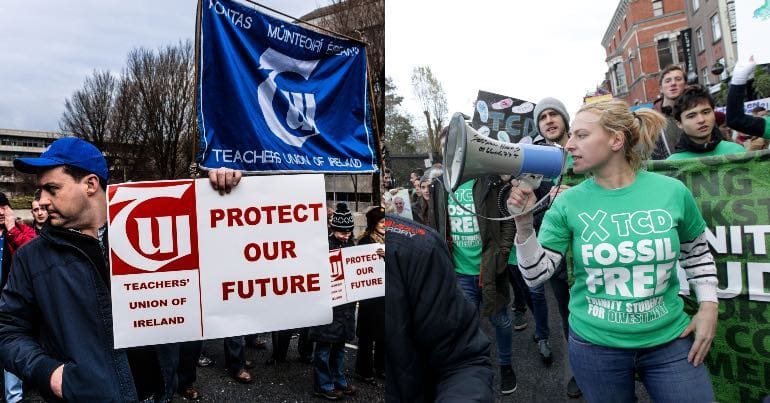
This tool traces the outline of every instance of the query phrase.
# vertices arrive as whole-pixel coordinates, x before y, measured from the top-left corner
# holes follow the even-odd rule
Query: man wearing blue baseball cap
[[[3,365],[37,388],[47,400],[58,398],[73,401],[169,401],[174,393],[173,382],[178,352],[176,344],[114,350],[110,289],[110,272],[108,255],[106,186],[108,179],[108,170],[105,158],[95,146],[79,138],[63,138],[56,141],[37,158],[20,158],[13,161],[16,170],[37,175],[37,184],[41,191],[39,204],[47,209],[50,218],[37,237],[18,250],[11,269],[13,273],[0,297],[0,359]],[[240,180],[240,172],[217,170],[209,173],[213,186],[226,192]]]

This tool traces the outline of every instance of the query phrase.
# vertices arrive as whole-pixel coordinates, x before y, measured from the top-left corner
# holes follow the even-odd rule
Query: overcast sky
[[[393,79],[411,114],[424,129],[424,119],[414,99],[410,78],[414,66],[428,65],[443,86],[448,98],[449,113],[462,112],[471,116],[478,89],[535,102],[548,95],[563,100],[572,117],[582,103],[582,96],[602,82],[607,67],[601,41],[618,4],[618,0],[567,1],[561,0],[508,1],[500,0],[479,0],[456,2],[433,0],[386,0],[386,72]]]
[[[1,0],[0,5],[0,111],[0,128],[49,131],[58,131],[58,123],[63,112],[65,99],[82,86],[85,79],[95,70],[108,70],[118,74],[125,64],[128,51],[139,46],[154,49],[194,38],[194,29],[197,0]],[[297,18],[318,7],[330,4],[330,0],[259,0],[261,4],[277,9]]]

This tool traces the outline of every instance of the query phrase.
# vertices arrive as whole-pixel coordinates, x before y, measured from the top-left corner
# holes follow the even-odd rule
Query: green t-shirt
[[[517,252],[515,247],[512,247],[509,255],[508,264],[515,265],[517,265]],[[573,159],[571,153],[566,153],[567,158],[566,159],[566,167],[567,169],[571,169],[573,165]],[[555,182],[556,178],[554,178]]]
[[[482,255],[482,245],[477,216],[458,207],[456,202],[448,196],[448,211],[450,227],[450,234],[453,242],[452,253],[456,273],[468,275],[479,275]],[[473,186],[476,181],[472,180],[461,185],[454,194],[456,199],[468,210],[476,212],[473,197]]]
[[[575,282],[571,289],[569,324],[577,334],[595,344],[619,348],[644,348],[661,345],[678,337],[690,321],[683,311],[683,301],[678,297],[679,285],[676,267],[680,251],[680,242],[692,241],[705,230],[705,223],[690,191],[678,180],[651,172],[639,171],[634,182],[625,188],[613,190],[602,188],[591,177],[560,195],[545,215],[537,240],[545,248],[563,253],[572,246]]]
[[[742,153],[746,152],[745,148],[739,144],[728,141],[720,141],[715,149],[704,153],[698,153],[687,151],[674,153],[667,158],[667,160],[679,160],[703,157],[729,154]]]

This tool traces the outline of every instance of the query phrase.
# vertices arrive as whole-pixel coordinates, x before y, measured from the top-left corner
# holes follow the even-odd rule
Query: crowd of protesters
[[[716,333],[718,305],[716,267],[706,239],[706,224],[689,189],[681,181],[644,170],[647,160],[678,160],[768,149],[770,118],[761,106],[746,114],[743,108],[746,83],[755,66],[752,61],[736,65],[729,88],[726,113],[717,112],[711,94],[700,85],[687,85],[685,70],[673,65],[660,72],[661,95],[652,108],[631,109],[623,100],[608,100],[584,105],[572,120],[561,101],[547,97],[538,102],[533,115],[538,128],[535,144],[564,148],[566,165],[575,173],[589,175],[578,186],[557,185],[556,178],[544,178],[536,188],[496,172],[462,183],[451,198],[442,180],[440,164],[410,171],[412,221],[394,216],[388,234],[388,302],[396,317],[433,323],[445,337],[462,344],[440,365],[463,372],[469,381],[464,388],[451,390],[452,396],[464,396],[467,401],[490,401],[493,375],[488,339],[497,345],[498,394],[508,395],[518,388],[514,368],[532,365],[529,357],[511,357],[511,329],[518,329],[517,312],[523,304],[533,312],[537,350],[545,366],[557,359],[569,360],[572,376],[565,387],[569,398],[584,397],[588,402],[635,401],[635,379],[642,382],[653,401],[714,402],[714,390],[704,362]],[[442,399],[455,378],[430,367],[433,353],[448,354],[443,344],[428,350],[426,359],[409,362],[391,357],[410,352],[410,343],[393,347],[388,357],[397,367],[417,372],[393,380],[398,382],[386,391],[389,397],[400,401]],[[630,236],[620,228],[614,232],[599,224],[605,215],[614,217],[652,211],[667,211],[666,231]],[[567,340],[569,357],[555,357],[550,347],[544,283],[549,281],[561,315],[563,337]],[[652,301],[667,314],[611,320],[591,308],[606,306],[634,306]],[[684,312],[675,266],[681,266],[697,298],[698,310],[691,318]],[[634,270],[649,264],[659,268],[652,287],[630,289],[617,282],[638,277]],[[387,324],[388,340],[412,331],[421,334],[417,342],[432,343],[436,334],[426,327]],[[631,248],[663,240],[670,243],[670,253],[648,257],[642,249],[632,253]],[[611,277],[600,273],[607,260],[596,248],[618,250]],[[425,288],[436,314],[413,296],[415,285]],[[478,332],[479,319],[486,317],[495,330],[488,338]],[[441,314],[454,318],[450,324],[436,324]],[[428,259],[415,256],[414,245],[420,245]],[[567,268],[567,250],[578,251]],[[445,289],[447,280],[455,283],[452,290]]]
[[[717,113],[711,95],[700,86],[687,86],[683,69],[675,65],[660,72],[661,99],[650,109],[631,110],[623,100],[606,100],[582,106],[573,119],[560,100],[544,97],[533,110],[538,132],[533,144],[565,149],[565,166],[590,176],[574,187],[559,184],[558,178],[543,178],[537,186],[495,172],[466,181],[451,196],[441,181],[441,164],[410,172],[411,189],[401,197],[386,169],[384,206],[367,210],[365,234],[353,240],[353,214],[343,202],[329,210],[329,250],[363,244],[381,244],[376,253],[386,258],[388,280],[385,297],[336,306],[331,324],[272,332],[271,366],[285,360],[291,337],[297,333],[300,359],[313,367],[312,392],[321,399],[338,400],[357,392],[345,371],[346,343],[359,338],[354,373],[364,383],[387,377],[386,396],[391,401],[491,401],[495,390],[504,396],[514,393],[518,386],[515,368],[529,365],[530,357],[512,356],[512,332],[528,326],[524,313],[529,308],[535,323],[534,342],[543,365],[569,359],[572,376],[565,386],[567,396],[594,402],[635,400],[635,378],[641,381],[654,401],[714,401],[714,392],[704,361],[715,335],[718,310],[716,268],[706,240],[706,224],[689,190],[678,180],[644,170],[647,159],[675,160],[767,149],[770,127],[767,111],[755,109],[749,117],[742,108],[746,83],[755,66],[751,60],[734,68],[725,115]],[[38,189],[31,204],[30,226],[18,219],[7,197],[0,192],[0,360],[4,369],[5,400],[22,401],[24,387],[34,387],[46,400],[167,402],[176,394],[197,401],[196,367],[210,365],[202,341],[115,349],[113,343],[106,189],[108,170],[104,155],[90,143],[73,137],[56,140],[40,157],[15,159],[16,170],[36,176]],[[245,359],[245,346],[265,348],[258,334],[224,338],[225,366],[234,381],[251,384],[253,363]],[[614,233],[601,225],[604,216],[626,216],[664,210],[664,230],[631,236],[619,225]],[[551,283],[561,320],[561,334],[569,345],[568,357],[555,357],[550,347],[545,282]],[[597,307],[637,306],[653,300],[661,313],[608,321]],[[698,311],[692,318],[684,312],[675,268],[678,261],[697,297]],[[243,174],[229,169],[209,170],[210,185],[224,195],[237,185]],[[653,287],[631,287],[619,283],[619,278],[632,279],[648,265],[656,266]],[[615,250],[612,276],[601,272],[608,259],[595,249]],[[654,241],[669,248],[650,257],[642,249]],[[480,330],[480,318],[488,319],[495,331],[488,337]],[[490,336],[496,345],[496,363],[491,361]],[[567,250],[580,251],[567,267]],[[499,384],[493,386],[494,372],[499,375]]]
[[[202,341],[114,349],[113,341],[106,189],[108,174],[106,158],[95,146],[81,139],[67,137],[57,140],[37,158],[17,158],[13,164],[18,171],[35,175],[38,189],[31,204],[32,221],[29,226],[17,218],[6,196],[0,192],[0,252],[2,256],[2,293],[0,297],[0,361],[4,370],[5,400],[11,402],[21,401],[23,388],[34,388],[46,401],[117,401],[166,402],[171,400],[175,392],[192,401],[203,397],[195,387],[197,367],[211,365],[213,361],[204,354]],[[362,382],[375,383],[375,377],[384,377],[384,301],[382,297],[363,301],[356,316],[356,302],[336,307],[332,323],[309,328],[273,332],[273,352],[268,366],[285,360],[288,341],[296,331],[304,336],[299,348],[301,359],[313,367],[312,391],[315,396],[333,401],[357,391],[345,374],[345,343],[353,341],[356,333],[360,341],[354,373]],[[263,348],[265,343],[255,335],[224,338],[226,364],[230,376],[239,383],[251,383],[253,363],[245,359],[245,344]],[[341,202],[329,215],[329,250],[354,246],[352,212]],[[359,243],[383,245],[376,253],[384,256],[384,208],[374,207],[366,213],[367,227]],[[209,171],[209,183],[223,196],[241,181],[241,172],[223,168]]]

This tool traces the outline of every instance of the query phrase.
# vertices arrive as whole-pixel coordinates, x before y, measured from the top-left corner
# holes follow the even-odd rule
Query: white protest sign
[[[737,34],[738,60],[743,62],[747,61],[752,54],[756,63],[761,64],[770,63],[770,47],[768,47],[766,42],[770,28],[770,4],[764,0],[741,0],[735,2],[735,13]]]
[[[375,243],[333,250],[329,252],[329,258],[331,269],[332,293],[332,305],[336,306],[351,302],[385,296],[385,259],[377,254],[377,250],[386,248],[383,244]]]
[[[768,110],[770,110],[770,97],[761,99],[744,102],[744,113],[748,115],[752,115],[751,111],[755,108],[759,106],[763,107]],[[726,107],[716,107],[715,110],[726,114]]]
[[[109,228],[113,322],[116,348],[214,338],[318,325],[331,322],[330,283],[322,262],[328,259],[328,248],[324,183],[322,175],[279,175],[244,178],[230,194],[222,196],[212,189],[208,179],[133,183],[108,186]]]

